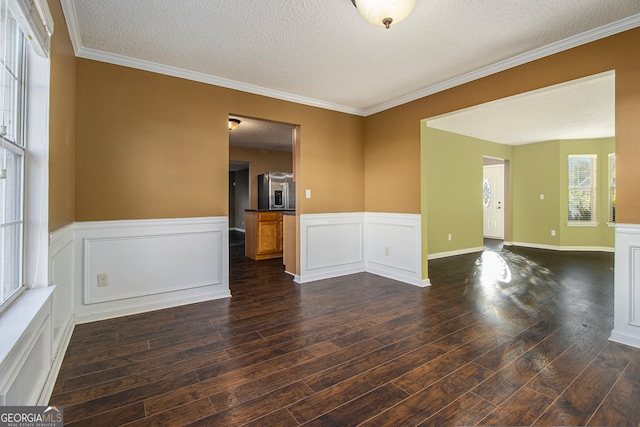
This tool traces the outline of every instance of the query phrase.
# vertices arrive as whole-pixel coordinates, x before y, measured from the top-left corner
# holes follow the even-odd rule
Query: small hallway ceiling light
[[[228,128],[230,131],[238,128],[241,121],[238,119],[233,118],[229,118],[228,124]]]
[[[351,0],[354,5],[365,20],[375,25],[385,26],[388,30],[392,22],[396,23],[407,17],[415,7],[417,0]]]

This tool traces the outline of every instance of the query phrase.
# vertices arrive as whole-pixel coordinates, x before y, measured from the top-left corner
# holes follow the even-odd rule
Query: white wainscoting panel
[[[421,247],[421,216],[416,214],[365,213],[366,271],[386,277],[419,286],[427,286],[429,282],[422,280]]]
[[[616,342],[640,348],[640,225],[634,224],[616,224],[616,231],[614,306],[614,327],[610,339]]]
[[[300,216],[300,275],[299,279],[301,283],[365,271],[364,252],[364,213],[338,213],[336,214],[306,214]]]
[[[52,363],[52,339],[51,304],[54,287],[33,288],[27,291],[16,300],[3,314],[0,318],[0,328],[2,332],[2,344],[0,348],[0,406],[9,405],[15,405],[20,406],[42,404],[41,397],[49,376]]]
[[[49,260],[49,285],[55,286],[55,290],[52,296],[52,310],[51,315],[53,332],[52,343],[53,365],[40,403],[48,404],[63,358],[72,335],[75,324],[74,311],[75,278],[74,245],[74,236],[75,224],[70,224],[50,234],[48,254]]]
[[[178,305],[230,296],[228,272],[228,217],[208,217],[179,219],[90,222],[76,223],[76,262],[81,268],[76,269],[80,292],[76,295],[75,314],[78,323],[126,315]],[[106,286],[98,286],[98,274],[106,274]]]

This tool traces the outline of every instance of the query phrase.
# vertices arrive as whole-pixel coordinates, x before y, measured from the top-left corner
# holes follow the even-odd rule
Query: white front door
[[[483,199],[484,225],[483,229],[484,237],[498,239],[504,239],[504,164],[498,164],[494,165],[485,165],[484,168],[482,188],[483,194]]]

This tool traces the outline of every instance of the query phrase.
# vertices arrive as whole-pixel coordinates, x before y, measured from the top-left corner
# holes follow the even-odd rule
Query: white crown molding
[[[73,0],[61,0],[63,10],[76,56],[84,58],[171,76],[241,91],[300,104],[366,117],[427,96],[524,64],[557,53],[640,26],[640,13],[612,23],[519,55],[399,97],[366,109],[357,108],[306,97],[197,72],[88,48],[83,46]]]
[[[78,57],[127,67],[185,79],[226,88],[282,100],[304,105],[326,109],[354,115],[362,115],[362,110],[355,108],[327,102],[267,88],[197,72],[144,60],[137,59],[125,56],[82,47],[76,54]]]
[[[598,28],[597,28],[513,57],[485,67],[402,96],[370,108],[363,111],[363,115],[366,117],[421,98],[506,70],[521,65],[582,45],[620,33],[640,26],[640,13]]]
[[[77,15],[74,2],[73,0],[61,0],[61,4],[63,12],[67,25],[69,36],[71,40],[74,51],[77,57],[79,51],[82,47],[82,40],[80,34],[79,25],[77,19]]]

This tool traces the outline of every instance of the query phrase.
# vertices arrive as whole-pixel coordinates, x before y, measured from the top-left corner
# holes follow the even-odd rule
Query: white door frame
[[[505,169],[504,160],[502,163],[483,165],[483,237],[504,240],[505,234],[505,174]],[[484,206],[484,191],[485,183],[488,178],[491,189],[491,198],[487,200],[488,206]]]

